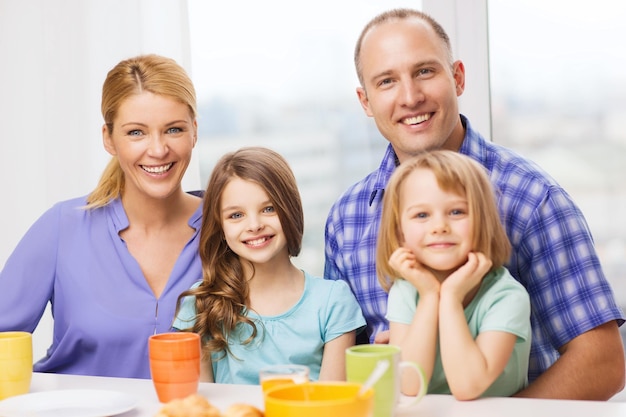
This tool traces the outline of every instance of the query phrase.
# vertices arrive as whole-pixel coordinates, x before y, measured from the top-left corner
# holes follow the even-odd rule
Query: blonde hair
[[[242,259],[229,248],[224,238],[221,207],[221,198],[225,188],[233,178],[238,178],[256,183],[265,190],[277,214],[285,236],[289,255],[296,256],[300,253],[304,226],[303,208],[295,177],[286,160],[275,151],[262,147],[245,147],[223,156],[214,167],[204,196],[203,219],[200,235],[199,253],[203,267],[203,282],[199,287],[182,293],[177,304],[186,296],[195,295],[197,316],[192,331],[199,333],[205,342],[205,350],[211,352],[220,352],[229,353],[228,336],[240,322],[251,326],[252,330],[251,336],[242,343],[248,343],[256,337],[257,330],[253,321],[247,317],[247,305],[249,301],[249,288],[247,278],[243,274]]]
[[[392,253],[401,246],[400,202],[400,189],[407,177],[417,169],[428,169],[434,174],[441,189],[454,192],[466,197],[471,221],[472,250],[484,253],[493,263],[491,270],[497,269],[509,259],[511,246],[500,218],[493,189],[484,167],[470,158],[457,152],[446,150],[435,150],[418,155],[402,163],[392,175],[384,193],[381,223],[378,236],[376,259],[376,267],[378,279],[384,289],[388,291],[393,281],[398,275],[388,262]]]
[[[108,73],[103,85],[102,91],[101,110],[108,133],[112,133],[114,129],[114,123],[121,105],[127,98],[146,91],[155,94],[172,98],[188,106],[192,118],[196,119],[197,109],[195,89],[191,80],[184,69],[172,59],[157,55],[151,54],[134,57],[120,62],[112,69]],[[86,208],[91,209],[104,206],[121,194],[125,185],[124,174],[115,155],[109,162],[102,174],[97,187],[88,195]]]

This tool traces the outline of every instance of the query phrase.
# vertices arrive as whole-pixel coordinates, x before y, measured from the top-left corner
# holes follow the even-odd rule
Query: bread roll
[[[265,415],[259,409],[251,405],[245,404],[232,404],[225,412],[222,417],[262,417]]]
[[[176,399],[166,403],[155,417],[221,417],[220,410],[216,407],[209,403],[209,401],[200,395],[194,394],[182,399]]]

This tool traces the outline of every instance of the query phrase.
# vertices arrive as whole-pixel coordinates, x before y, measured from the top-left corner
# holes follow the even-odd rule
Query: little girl
[[[377,274],[382,285],[389,293],[387,317],[390,323],[390,343],[401,346],[403,359],[420,363],[429,379],[429,393],[452,393],[457,399],[468,400],[483,396],[510,396],[526,386],[531,337],[529,296],[523,286],[517,282],[503,265],[510,253],[510,245],[500,220],[490,182],[482,166],[458,152],[440,150],[422,154],[402,163],[393,174],[385,191],[377,251]],[[407,376],[402,383],[405,394],[415,395],[418,384]]]
[[[312,276],[293,265],[290,258],[300,253],[303,230],[303,210],[295,178],[287,162],[277,153],[266,148],[248,147],[223,156],[213,170],[205,194],[199,252],[203,267],[203,279],[181,295],[179,301],[180,306],[173,328],[197,332],[202,336],[204,353],[202,380],[222,383],[259,384],[259,368],[274,364],[297,364],[309,366],[311,380],[345,380],[345,349],[355,344],[356,332],[366,324],[356,300],[348,286],[343,281],[330,281]]]

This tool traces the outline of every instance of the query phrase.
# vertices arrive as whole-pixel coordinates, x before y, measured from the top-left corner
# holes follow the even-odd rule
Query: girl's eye
[[[273,206],[269,206],[265,208],[264,208],[263,212],[267,213],[271,213],[275,212],[275,210]]]
[[[455,209],[451,210],[450,214],[454,216],[460,216],[465,214],[465,210],[459,209]]]
[[[233,219],[238,219],[242,217],[242,214],[238,212],[237,213],[233,213],[228,216],[228,218]]]
[[[425,212],[419,212],[415,214],[414,217],[420,219],[424,219],[428,217],[428,214]]]

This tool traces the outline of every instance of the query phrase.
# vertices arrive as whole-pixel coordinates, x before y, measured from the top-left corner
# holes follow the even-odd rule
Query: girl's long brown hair
[[[203,220],[200,236],[199,252],[203,267],[203,281],[199,287],[185,292],[179,297],[179,305],[183,297],[191,295],[195,296],[196,322],[191,330],[200,334],[204,342],[205,353],[217,352],[230,353],[228,342],[229,334],[241,323],[251,326],[252,331],[251,336],[242,343],[248,343],[258,334],[255,324],[247,315],[247,306],[249,302],[248,277],[244,276],[242,264],[243,260],[229,248],[225,240],[222,226],[221,197],[226,186],[233,178],[238,178],[256,183],[266,191],[276,211],[286,238],[289,256],[297,256],[300,252],[304,225],[303,210],[296,180],[286,160],[279,154],[269,149],[261,147],[246,147],[225,155],[218,161],[210,177],[204,197]]]

